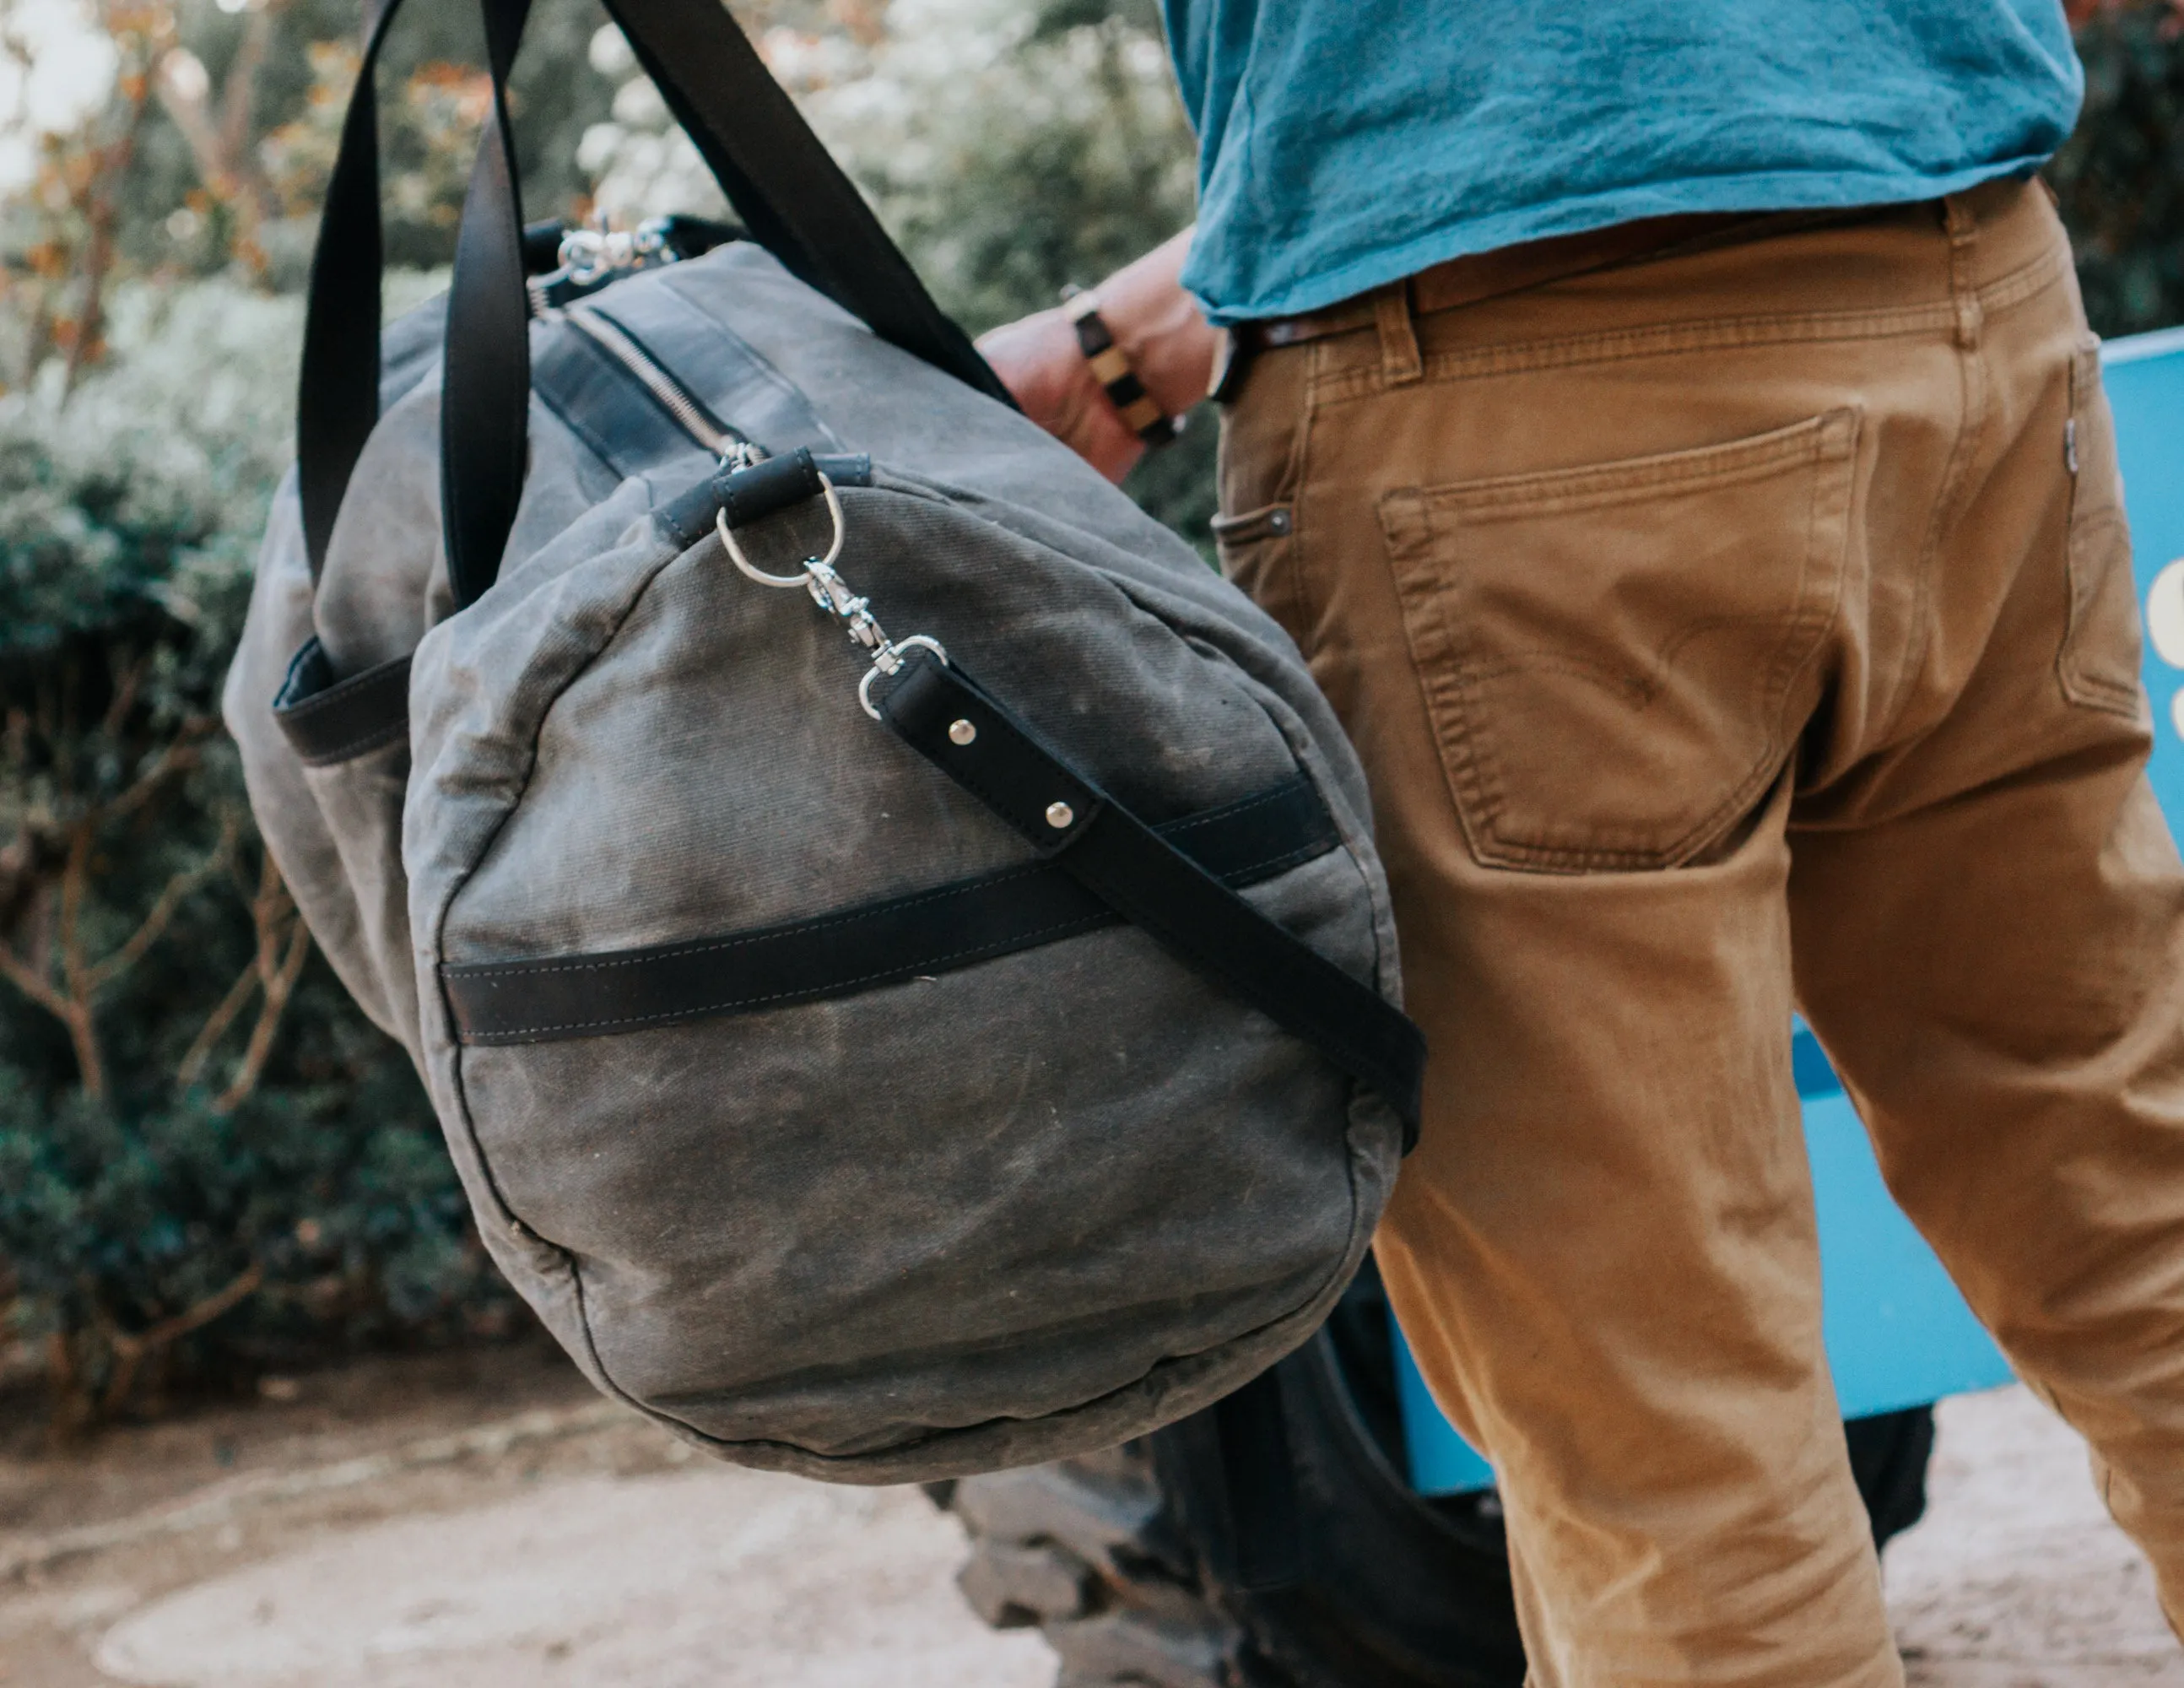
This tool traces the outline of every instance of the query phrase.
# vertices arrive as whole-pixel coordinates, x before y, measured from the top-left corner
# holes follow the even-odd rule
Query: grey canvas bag
[[[320,944],[357,1000],[417,1061],[493,1256],[597,1386],[727,1459],[838,1480],[895,1483],[1055,1458],[1139,1435],[1225,1396],[1310,1335],[1360,1262],[1415,1118],[1423,1045],[1398,1009],[1396,944],[1359,767],[1294,647],[1243,595],[1007,403],[713,0],[616,0],[610,8],[745,218],[753,239],[667,231],[562,246],[583,262],[529,278],[502,110],[480,151],[448,298],[380,331],[370,70],[394,5],[378,0],[312,276],[298,472],[277,499],[226,705],[263,830]],[[523,20],[521,1],[488,7],[489,57],[501,86]]]

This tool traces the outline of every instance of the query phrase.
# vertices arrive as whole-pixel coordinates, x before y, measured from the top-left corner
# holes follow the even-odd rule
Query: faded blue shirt
[[[1461,254],[1666,214],[1826,208],[1928,198],[2037,165],[2059,145],[2075,120],[2083,81],[2057,0],[1163,0],[1183,92],[1201,140],[1199,230],[1183,279],[1218,321],[1312,310]]]

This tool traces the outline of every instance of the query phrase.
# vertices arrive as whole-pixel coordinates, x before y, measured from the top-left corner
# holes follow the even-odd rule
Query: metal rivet
[[[1065,829],[1073,823],[1075,817],[1073,809],[1067,802],[1056,801],[1049,805],[1045,811],[1045,818],[1049,825],[1056,829]]]
[[[948,736],[951,742],[959,746],[965,746],[972,743],[977,736],[977,729],[974,724],[967,719],[958,719],[951,723],[948,729]]]

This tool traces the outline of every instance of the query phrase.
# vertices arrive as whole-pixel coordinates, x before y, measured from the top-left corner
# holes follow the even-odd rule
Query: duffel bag
[[[370,72],[395,3],[377,0],[310,278],[297,473],[277,499],[226,705],[267,842],[341,978],[418,1061],[492,1255],[596,1385],[727,1459],[844,1481],[900,1482],[1050,1459],[1137,1435],[1221,1398],[1308,1336],[1360,1263],[1416,1115],[1423,1045],[1399,1008],[1396,943],[1359,766],[1294,647],[1268,616],[1009,403],[714,0],[610,0],[610,9],[744,220],[748,232],[525,238],[502,97],[525,7],[487,6],[495,107],[470,189],[449,295],[382,332]]]

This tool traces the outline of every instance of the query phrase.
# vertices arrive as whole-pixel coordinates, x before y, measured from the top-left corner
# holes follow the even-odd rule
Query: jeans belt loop
[[[1380,343],[1383,379],[1390,386],[1417,382],[1424,375],[1424,365],[1415,327],[1408,280],[1391,283],[1377,291],[1374,297],[1375,320]]]

